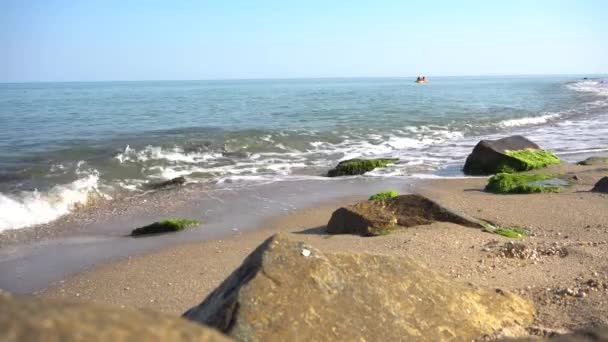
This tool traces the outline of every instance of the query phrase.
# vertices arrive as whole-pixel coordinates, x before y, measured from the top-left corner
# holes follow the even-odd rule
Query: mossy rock
[[[559,158],[552,152],[540,149],[539,146],[522,136],[513,136],[497,140],[481,140],[475,147],[467,159],[463,170],[465,174],[472,175],[489,175],[499,173],[512,173],[542,168],[553,164],[557,164],[561,162]]]
[[[378,168],[386,167],[387,165],[398,161],[398,159],[393,159],[390,158],[386,159],[353,159],[341,161],[335,168],[330,170],[327,175],[329,177],[345,176],[356,175],[360,175]]]
[[[174,218],[172,219],[168,219],[153,223],[149,225],[134,229],[131,233],[131,236],[139,236],[165,233],[181,231],[189,227],[196,226],[201,224],[199,221],[179,218]]]
[[[554,153],[546,150],[542,150],[526,149],[527,150],[509,151],[505,151],[506,155],[514,159],[499,165],[498,170],[500,172],[507,172],[511,173],[516,172],[526,171],[543,168],[555,164],[559,164],[561,161]]]
[[[408,194],[385,199],[381,201],[364,201],[337,209],[332,215],[326,227],[326,232],[330,234],[355,234],[363,236],[373,236],[384,235],[397,229],[430,224],[437,222],[449,222],[473,228],[485,228],[493,232],[493,227],[486,228],[486,224],[480,220],[469,217],[462,213],[450,209],[423,196],[415,194]]]
[[[486,191],[501,194],[508,194],[517,193],[521,194],[530,193],[535,193],[558,192],[562,190],[564,186],[570,185],[567,181],[553,174],[520,174],[500,173],[489,178],[489,182],[485,188]]]
[[[378,193],[371,196],[370,196],[369,200],[383,200],[391,198],[396,197],[399,195],[398,192],[391,190],[392,191],[387,191]]]

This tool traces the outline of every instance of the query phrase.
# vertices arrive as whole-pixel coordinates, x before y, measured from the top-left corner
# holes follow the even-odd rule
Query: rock
[[[506,339],[500,341],[507,342],[507,341],[514,342],[532,342],[536,341],[565,342],[604,342],[608,341],[608,329],[607,325],[602,327],[598,327],[586,329],[578,330],[573,333],[569,334],[556,335],[551,337],[547,339],[540,340],[536,338],[528,338]]]
[[[271,237],[250,254],[239,268],[235,271],[199,305],[187,311],[184,317],[216,328],[237,340],[246,341],[325,341],[329,340],[352,341],[435,341],[453,339],[465,341],[492,334],[504,328],[526,326],[532,322],[534,311],[532,303],[528,300],[501,290],[481,289],[446,279],[420,265],[411,258],[357,253],[326,254],[301,242],[294,242],[280,234]],[[303,250],[311,251],[308,257],[302,255]]]
[[[230,152],[224,151],[226,152],[222,152],[222,156],[227,158],[240,159],[245,159],[250,157],[252,153],[248,152],[242,152],[238,151],[234,152]]]
[[[410,194],[395,197],[384,200],[365,201],[338,209],[333,213],[327,226],[327,232],[331,234],[358,234],[364,236],[370,236],[381,235],[400,227],[407,227],[430,224],[437,221],[450,222],[476,228],[484,228],[483,223],[476,219],[468,217],[463,214],[448,209],[421,195]]]
[[[136,237],[146,235],[158,234],[181,231],[189,227],[196,226],[201,224],[199,221],[186,219],[176,218],[168,219],[153,223],[149,225],[134,229],[130,235]]]
[[[608,176],[602,178],[596,183],[591,191],[596,192],[604,193],[608,193]]]
[[[186,183],[186,179],[183,177],[177,177],[170,180],[165,181],[156,183],[145,184],[145,188],[151,190],[156,190],[168,187],[178,186],[182,185]]]
[[[326,231],[331,234],[356,234],[364,236],[370,236],[381,235],[396,228],[397,222],[397,218],[394,213],[389,210],[382,204],[375,203],[371,201],[365,201],[353,205],[337,209],[332,215],[327,225]]]
[[[114,308],[93,304],[59,301],[43,300],[32,297],[20,297],[0,292],[0,340],[5,342],[20,341],[105,341],[109,342],[132,341],[203,341],[212,342],[230,341],[230,339],[212,329],[195,324],[183,319],[167,316],[157,313]]]
[[[463,171],[469,175],[488,175],[503,172],[517,172],[540,168],[561,162],[553,153],[547,151],[541,150],[539,146],[522,136],[517,135],[495,140],[482,140],[476,145],[471,154],[467,157]]]
[[[327,175],[329,177],[345,176],[354,175],[361,175],[367,172],[374,170],[375,168],[379,168],[387,166],[387,165],[398,161],[398,159],[352,159],[346,160],[340,162],[335,168],[330,170]]]
[[[590,157],[584,160],[577,163],[577,165],[591,166],[596,165],[603,165],[608,164],[608,157],[604,156],[599,156],[597,157]]]

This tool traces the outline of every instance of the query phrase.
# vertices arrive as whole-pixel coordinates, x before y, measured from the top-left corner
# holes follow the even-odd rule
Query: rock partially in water
[[[608,176],[601,178],[594,186],[592,189],[593,192],[608,193]]]
[[[105,341],[110,342],[133,341],[184,341],[215,342],[230,341],[230,339],[212,329],[198,325],[183,319],[167,316],[157,313],[107,307],[95,304],[75,303],[63,301],[42,300],[31,297],[19,297],[0,292],[0,341],[8,342],[43,341]]]
[[[386,167],[389,164],[396,162],[399,159],[351,159],[342,161],[333,169],[328,172],[328,177],[347,176],[356,175],[360,175],[378,168]]]
[[[430,224],[437,221],[454,223],[475,228],[485,228],[484,224],[480,221],[442,206],[424,196],[413,194],[391,197],[385,200],[365,201],[338,209],[333,213],[327,226],[327,232],[331,234],[355,234],[366,236],[382,235],[399,228]]]
[[[181,231],[189,227],[196,226],[202,224],[199,221],[179,218],[175,218],[171,219],[168,219],[153,223],[149,225],[134,229],[130,235],[136,237],[147,235],[151,235],[175,232]]]
[[[170,180],[165,181],[156,183],[145,184],[145,188],[149,190],[155,190],[178,186],[182,185],[186,183],[186,179],[183,177],[177,177]]]
[[[543,150],[536,144],[522,136],[517,135],[495,140],[482,140],[476,145],[471,154],[467,157],[463,171],[468,175],[489,175],[504,172],[515,172],[524,171],[546,167],[546,166],[560,163],[559,158],[551,152]]]
[[[326,254],[301,242],[295,242],[280,234],[271,237],[250,254],[239,268],[235,271],[199,305],[187,311],[183,317],[214,327],[238,340],[247,341],[325,341],[329,340],[350,341],[426,341],[457,340],[468,341],[487,335],[493,335],[505,330],[515,331],[530,324],[533,319],[534,309],[530,300],[496,289],[482,289],[446,279],[420,265],[411,258],[357,253]]]
[[[595,157],[590,157],[584,160],[577,163],[577,165],[591,166],[600,165],[604,165],[608,164],[608,157],[606,156],[597,156]]]

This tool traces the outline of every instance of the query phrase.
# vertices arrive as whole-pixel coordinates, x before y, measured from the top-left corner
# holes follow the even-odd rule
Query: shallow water
[[[364,198],[373,193],[393,189],[401,193],[410,193],[413,185],[412,179],[402,178],[355,177],[336,180],[324,178],[304,180],[274,182],[266,184],[250,184],[239,188],[201,189],[198,185],[154,194],[154,204],[144,199],[129,202],[131,207],[117,215],[114,207],[88,211],[71,220],[61,219],[49,225],[45,229],[66,231],[60,236],[46,237],[43,230],[36,239],[25,239],[16,244],[0,245],[0,288],[15,293],[30,293],[44,288],[65,278],[69,275],[118,257],[131,256],[180,243],[222,238],[260,228],[266,220],[299,210],[352,197]],[[132,229],[167,217],[169,212],[171,216],[184,217],[200,220],[203,225],[175,234],[168,234],[137,238],[128,237]],[[15,235],[26,232],[20,229]]]
[[[508,134],[524,134],[544,147],[552,149],[567,160],[608,150],[608,86],[600,79],[584,80],[574,77],[461,77],[433,78],[428,84],[416,84],[409,79],[334,79],[310,80],[195,81],[62,83],[0,84],[0,231],[49,222],[73,211],[74,207],[100,197],[108,200],[142,192],[146,183],[184,175],[189,181],[224,187],[237,187],[253,183],[267,183],[282,180],[310,179],[322,174],[339,160],[356,157],[398,157],[400,161],[389,168],[368,173],[372,177],[434,174],[444,176],[459,175],[464,158],[479,139],[501,137]]]

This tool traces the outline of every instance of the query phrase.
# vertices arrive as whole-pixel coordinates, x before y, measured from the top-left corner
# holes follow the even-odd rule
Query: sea
[[[416,85],[411,78],[314,79],[191,81],[162,81],[67,83],[0,83],[0,231],[25,228],[51,222],[91,203],[145,195],[152,184],[182,176],[190,183],[200,183],[212,188],[234,188],[254,184],[260,185],[293,180],[319,179],[339,161],[359,157],[367,158],[388,157],[400,159],[393,165],[358,177],[399,177],[410,179],[438,177],[461,177],[465,158],[479,139],[493,139],[515,134],[522,134],[568,161],[575,161],[589,155],[608,153],[608,78],[603,75],[554,76],[431,77],[429,83]]]

